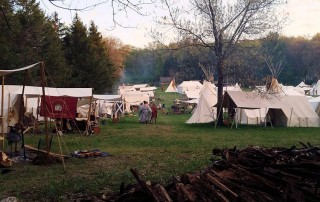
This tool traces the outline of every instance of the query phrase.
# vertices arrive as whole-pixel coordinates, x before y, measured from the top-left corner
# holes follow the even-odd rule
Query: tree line
[[[95,93],[100,93],[111,92],[113,87],[121,75],[124,67],[124,58],[129,53],[131,48],[122,44],[120,41],[114,38],[103,38],[93,20],[87,28],[77,14],[74,18],[72,24],[68,26],[61,22],[56,12],[50,16],[46,16],[35,0],[0,0],[1,4],[0,11],[0,51],[1,55],[0,60],[0,69],[14,69],[26,66],[40,61],[44,62],[48,77],[47,78],[48,86],[61,87],[92,87]],[[40,85],[40,71],[30,71],[26,78],[26,85]],[[6,84],[22,84],[24,74],[14,74],[6,78]]]
[[[245,87],[260,85],[265,85],[269,78],[273,76],[277,78],[280,82],[286,85],[296,85],[303,81],[309,84],[316,82],[320,77],[320,59],[318,56],[320,52],[320,33],[317,34],[310,38],[304,37],[289,37],[283,36],[277,33],[269,33],[266,37],[255,40],[241,40],[237,45],[238,47],[226,61],[224,72],[225,83],[230,84],[238,83]],[[172,43],[167,46],[155,43],[143,49],[136,49],[131,52],[126,61],[125,76],[122,81],[137,83],[158,81],[160,76],[170,76],[175,78],[177,83],[187,80],[208,80],[207,76],[209,71],[211,72],[215,81],[217,80],[216,68],[213,60],[210,56],[210,50],[200,46],[193,45],[191,39],[184,39],[176,43]],[[276,72],[272,71],[276,68]]]

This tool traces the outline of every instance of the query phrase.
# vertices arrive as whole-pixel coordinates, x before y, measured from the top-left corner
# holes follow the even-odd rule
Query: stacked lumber
[[[115,194],[106,199],[109,201],[212,201],[315,201],[320,201],[320,193],[318,190],[320,187],[320,147],[310,145],[301,143],[302,148],[298,148],[294,146],[290,148],[264,148],[251,146],[239,151],[237,148],[227,149],[214,149],[212,152],[212,158],[213,164],[200,172],[189,174],[184,174],[179,177],[174,177],[168,185],[163,187],[157,183],[144,182],[140,177],[137,170],[131,169],[132,173],[138,182],[137,185],[121,189],[120,193]]]
[[[4,167],[11,167],[12,165],[12,160],[8,158],[8,157],[5,152],[0,151],[0,168],[1,166]]]

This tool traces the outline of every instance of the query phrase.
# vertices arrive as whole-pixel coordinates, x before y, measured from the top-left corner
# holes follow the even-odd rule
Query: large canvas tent
[[[227,91],[224,96],[223,107],[230,109],[266,109],[265,114],[261,113],[261,121],[264,115],[265,119],[264,124],[267,121],[276,126],[299,127],[319,127],[319,119],[318,115],[314,112],[305,96],[286,95],[272,94],[262,94],[251,92],[231,91]]]
[[[213,122],[216,118],[216,109],[214,106],[217,102],[217,95],[214,84],[213,84],[209,82],[205,81],[203,85],[202,89],[200,93],[200,97],[195,110],[189,120],[185,122],[189,124],[196,123],[204,123]]]
[[[0,75],[2,78],[1,97],[1,108],[0,112],[1,112],[0,116],[1,132],[0,141],[2,141],[2,148],[4,145],[4,132],[7,131],[8,124],[9,124],[5,119],[5,98],[5,89],[4,84],[5,76],[9,74],[17,72],[26,71],[32,68],[36,67],[40,64],[43,68],[42,64],[44,63],[36,63],[25,67],[24,67],[12,70],[0,70]],[[44,70],[42,67],[42,72],[44,76]],[[22,116],[19,113],[20,117],[18,119]],[[8,94],[8,93],[6,94],[7,96]]]

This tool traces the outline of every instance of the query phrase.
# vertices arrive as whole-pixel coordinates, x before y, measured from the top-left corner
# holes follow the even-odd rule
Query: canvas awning
[[[253,109],[266,108],[270,107],[270,103],[266,99],[262,97],[264,95],[260,94],[257,94],[252,92],[236,91],[226,91],[224,97],[222,106],[226,108],[230,105],[232,106],[230,107],[236,108]]]
[[[78,98],[91,97],[92,95],[92,88],[61,88],[45,87],[45,95],[48,96],[59,96],[78,97]],[[42,95],[42,87],[32,86],[25,86],[24,93],[27,97],[38,97]],[[20,88],[11,94],[22,94],[22,87],[23,89],[22,85],[21,88]]]
[[[94,100],[99,100],[114,101],[120,101],[121,99],[121,95],[102,95],[94,94],[93,97]]]
[[[10,70],[0,70],[0,76],[6,75],[9,74],[16,72],[23,71],[34,67],[39,64],[41,63],[39,62],[28,66],[16,69]]]

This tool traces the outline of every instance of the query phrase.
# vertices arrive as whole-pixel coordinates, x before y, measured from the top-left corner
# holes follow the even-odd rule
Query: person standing
[[[151,110],[150,106],[149,106],[147,101],[144,101],[142,106],[140,107],[139,111],[140,123],[148,123],[150,120]]]

